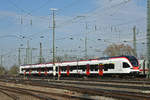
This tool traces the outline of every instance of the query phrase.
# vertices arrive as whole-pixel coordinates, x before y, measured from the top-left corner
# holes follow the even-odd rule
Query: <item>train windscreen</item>
[[[138,67],[138,60],[133,56],[127,56],[127,57],[131,63],[134,67]]]

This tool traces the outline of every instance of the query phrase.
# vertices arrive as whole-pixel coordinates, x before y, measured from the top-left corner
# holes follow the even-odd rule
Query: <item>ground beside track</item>
[[[79,93],[70,91],[68,90],[58,89],[52,88],[48,88],[36,86],[32,86],[27,84],[28,85],[18,84],[12,83],[0,82],[0,86],[1,85],[12,87],[16,87],[25,89],[38,90],[45,92],[47,92],[55,94],[56,93],[57,94],[58,93],[64,95],[75,96],[88,98],[92,100],[92,99],[95,100],[93,99],[98,100],[116,100],[118,99],[108,98],[110,97],[98,96],[93,96]],[[66,100],[66,98],[58,97],[54,95],[53,97],[53,95],[49,95],[51,98],[55,98],[57,100]],[[23,96],[23,97],[18,100],[34,100],[34,99],[29,99],[28,97],[28,99]],[[70,97],[71,98],[67,100],[77,100],[79,99],[74,99]],[[47,94],[43,94],[46,96],[49,96]],[[38,100],[36,98],[35,100]]]
[[[66,100],[66,98],[62,99],[65,96],[67,96],[67,99],[76,100],[78,99],[74,97],[83,97],[78,100],[85,98],[91,100],[95,99],[96,100],[114,100],[116,99],[112,99],[112,97],[117,96],[119,98],[123,98],[127,96],[127,99],[118,99],[121,100],[135,100],[135,98],[137,98],[137,99],[136,100],[142,100],[138,98],[145,98],[145,100],[149,100],[150,96],[150,93],[148,89],[150,88],[150,82],[145,80],[137,81],[133,80],[131,81],[130,79],[125,81],[126,80],[102,80],[104,79],[98,80],[62,80],[44,79],[37,79],[31,78],[23,80],[20,78],[8,78],[8,80],[4,79],[0,79],[0,81],[3,81],[2,83],[0,82],[0,87],[2,84],[8,86],[22,88],[22,89],[26,88],[25,89],[39,90],[45,92],[52,93],[50,94],[40,94],[42,95],[49,96],[58,100]],[[103,96],[107,96],[111,98],[107,98]],[[121,93],[122,97],[119,95],[117,95]],[[55,94],[62,94],[60,95],[59,96]],[[146,92],[148,93],[143,93]]]

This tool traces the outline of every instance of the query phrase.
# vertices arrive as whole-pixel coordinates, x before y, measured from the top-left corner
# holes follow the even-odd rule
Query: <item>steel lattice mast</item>
[[[150,0],[147,0],[147,58],[148,64],[147,64],[149,71],[147,77],[148,78],[150,78]]]

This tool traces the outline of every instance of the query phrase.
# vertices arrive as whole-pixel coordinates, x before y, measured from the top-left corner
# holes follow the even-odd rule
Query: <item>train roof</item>
[[[80,61],[88,61],[101,60],[107,60],[113,58],[124,58],[125,57],[130,60],[132,59],[136,59],[136,57],[132,56],[114,56],[110,57],[101,57],[97,59],[93,59],[81,60],[77,60]],[[50,62],[51,63],[47,63],[37,64],[31,64],[21,65],[24,66],[36,65],[49,64],[54,64]],[[74,62],[78,62],[76,61],[64,61],[62,62],[55,62],[58,63],[68,63],[71,62],[69,63]]]
[[[132,56],[113,56],[109,57],[100,57],[100,61],[101,60],[105,59],[103,60],[107,59],[116,58],[121,58],[125,57],[129,59],[136,59],[136,57]]]

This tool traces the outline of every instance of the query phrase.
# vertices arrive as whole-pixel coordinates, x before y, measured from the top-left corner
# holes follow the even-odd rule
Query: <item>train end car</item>
[[[108,59],[112,59],[110,60],[115,61],[115,68],[116,66],[118,73],[119,71],[121,75],[131,75],[135,76],[139,74],[139,64],[137,58],[133,56],[119,56],[117,57],[111,57]]]

